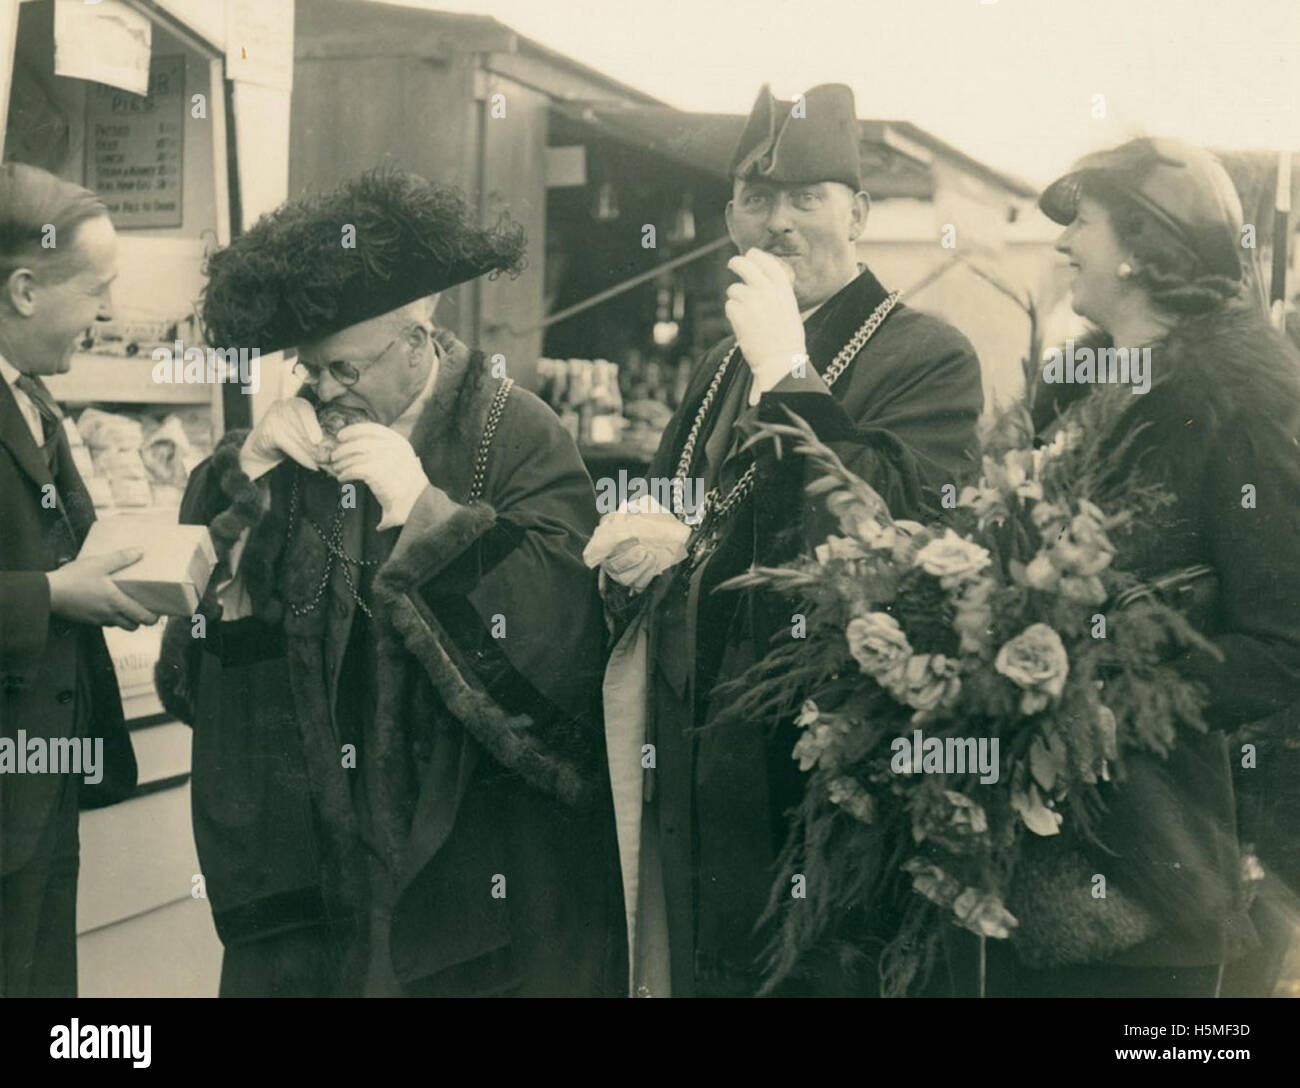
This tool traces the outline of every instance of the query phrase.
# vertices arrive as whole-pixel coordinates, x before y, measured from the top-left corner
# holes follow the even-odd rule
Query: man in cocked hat
[[[599,995],[623,992],[626,957],[598,702],[604,628],[595,579],[580,557],[596,518],[592,485],[573,443],[549,408],[433,322],[438,292],[482,274],[520,270],[524,243],[519,227],[480,228],[455,194],[400,171],[376,171],[326,194],[286,204],[211,258],[203,312],[210,344],[269,352],[295,346],[304,383],[298,394],[272,404],[250,433],[230,433],[189,482],[181,520],[209,524],[221,559],[200,610],[207,623],[172,621],[156,675],[165,706],[194,726],[193,795],[195,835],[214,921],[225,946],[221,992],[230,995]]]
[[[766,593],[713,590],[753,564],[774,565],[824,540],[831,525],[803,492],[808,478],[803,458],[768,441],[745,448],[753,420],[788,422],[787,408],[801,416],[850,468],[878,490],[896,517],[914,517],[926,492],[959,479],[977,454],[975,424],[983,405],[979,362],[969,342],[947,323],[904,306],[858,261],[856,245],[867,220],[870,198],[862,190],[852,92],[844,85],[821,85],[792,104],[761,90],[732,160],[733,194],[725,218],[739,254],[728,265],[740,280],[729,288],[725,312],[735,333],[702,361],[649,469],[653,478],[702,480],[705,503],[685,517],[676,549],[667,511],[607,515],[588,548],[588,561],[601,563],[609,605],[626,625],[606,677],[606,717],[637,993],[751,994],[759,989],[766,930],[755,930],[774,879],[773,865],[786,835],[785,812],[800,798],[800,772],[791,757],[796,727],[719,721],[729,698],[717,686],[738,677],[769,649],[777,631],[793,632],[790,603]],[[807,992],[847,993],[872,985],[828,965],[821,977],[806,981]]]

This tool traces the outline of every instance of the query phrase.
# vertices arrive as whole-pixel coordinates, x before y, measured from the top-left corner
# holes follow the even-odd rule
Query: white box
[[[128,548],[144,550],[143,559],[111,575],[115,584],[144,607],[160,615],[189,616],[194,613],[216,563],[216,555],[207,527],[155,522],[126,516],[95,521],[80,552],[81,557],[107,554]]]

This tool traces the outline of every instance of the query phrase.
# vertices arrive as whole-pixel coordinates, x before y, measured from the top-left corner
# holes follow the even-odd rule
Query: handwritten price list
[[[148,94],[144,97],[101,84],[89,84],[87,110],[87,185],[102,197],[117,228],[180,227],[182,222],[184,95],[184,56],[152,58]]]

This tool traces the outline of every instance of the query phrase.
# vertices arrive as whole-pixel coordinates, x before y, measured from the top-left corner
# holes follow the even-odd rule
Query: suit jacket
[[[52,617],[46,573],[75,558],[94,518],[94,507],[74,464],[66,441],[58,441],[56,470],[60,485],[56,487],[42,451],[35,443],[7,382],[0,381],[0,564],[0,735],[16,739],[21,728],[29,739],[78,736],[78,707],[89,705],[89,721],[84,735],[104,740],[103,778],[95,787],[81,783],[82,805],[108,804],[130,795],[136,784],[136,763],[126,729],[113,665],[100,629]],[[56,799],[59,776],[51,774],[4,774],[0,776],[0,875],[16,871],[29,861]],[[42,499],[53,494],[54,506]],[[78,698],[78,683],[87,685]]]

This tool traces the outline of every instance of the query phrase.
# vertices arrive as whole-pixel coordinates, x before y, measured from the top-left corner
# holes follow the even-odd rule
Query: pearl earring
[[[1131,277],[1133,273],[1133,267],[1129,262],[1125,261],[1119,264],[1117,268],[1117,276],[1122,279],[1127,279]]]

